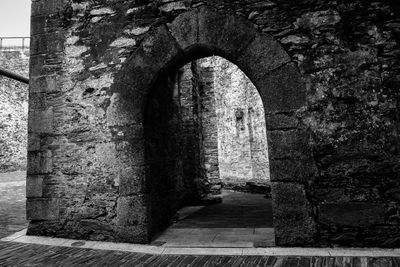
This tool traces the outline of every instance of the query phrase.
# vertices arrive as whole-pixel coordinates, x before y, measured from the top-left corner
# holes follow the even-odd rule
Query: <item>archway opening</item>
[[[159,77],[153,88],[147,102],[144,125],[145,133],[146,183],[149,207],[149,226],[154,241],[173,246],[189,242],[201,244],[205,246],[230,243],[251,246],[256,242],[269,246],[274,245],[274,233],[272,223],[272,206],[270,198],[270,186],[267,139],[263,104],[257,89],[238,67],[224,58],[213,56],[195,60],[178,68],[172,68]]]

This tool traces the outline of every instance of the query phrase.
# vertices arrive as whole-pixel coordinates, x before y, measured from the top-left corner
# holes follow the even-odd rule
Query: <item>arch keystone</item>
[[[242,18],[235,15],[222,13],[223,12],[217,12],[210,8],[204,7],[200,7],[198,18],[199,28],[199,35],[198,39],[200,44],[220,52],[222,56],[226,57],[229,61],[235,61],[239,56],[241,52],[245,50],[248,46],[258,34],[253,25]]]

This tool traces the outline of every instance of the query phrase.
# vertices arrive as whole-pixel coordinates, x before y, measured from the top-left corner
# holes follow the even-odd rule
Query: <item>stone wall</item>
[[[230,1],[226,0],[187,1],[93,1],[40,0],[32,2],[31,81],[29,107],[28,187],[32,189],[27,196],[28,217],[31,222],[27,233],[65,237],[148,243],[151,206],[146,201],[149,192],[145,185],[146,163],[144,159],[143,103],[147,103],[148,88],[152,88],[154,75],[202,56],[221,55],[239,65],[259,90],[264,103],[267,130],[276,240],[277,245],[400,246],[399,153],[399,32],[399,5],[393,1],[323,0]]]
[[[218,120],[218,159],[219,163],[220,177],[225,184],[237,185],[244,184],[251,180],[269,180],[269,171],[267,141],[263,104],[257,89],[242,71],[232,63],[220,57],[212,57],[201,60],[204,65],[213,69],[214,75],[214,91],[216,102],[216,109]]]
[[[27,140],[28,102],[28,85],[22,83],[0,75],[0,172],[6,172],[18,170],[26,170]],[[26,77],[28,77],[29,57],[29,50],[0,51],[0,67]]]

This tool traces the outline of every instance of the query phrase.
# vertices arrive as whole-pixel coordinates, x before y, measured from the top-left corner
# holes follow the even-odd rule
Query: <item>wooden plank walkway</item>
[[[79,248],[73,247],[61,247],[40,245],[5,242],[0,242],[0,266],[109,266],[170,266],[174,267],[187,266],[249,266],[298,267],[307,266],[314,267],[337,267],[341,266],[348,267],[393,267],[400,266],[400,258],[382,257],[311,257],[289,256],[220,256],[190,255],[156,255],[115,251],[109,251]]]

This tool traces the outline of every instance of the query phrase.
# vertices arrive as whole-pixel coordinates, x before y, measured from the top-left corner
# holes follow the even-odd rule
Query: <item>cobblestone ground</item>
[[[17,171],[18,172],[0,173],[0,238],[10,235],[27,227],[27,224],[25,210],[25,184],[25,172]]]

